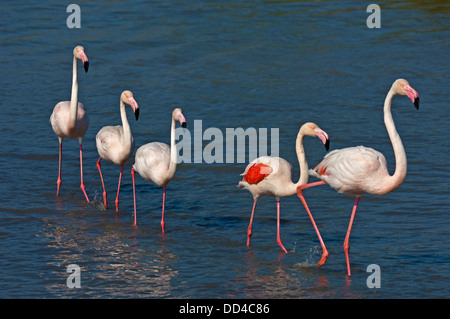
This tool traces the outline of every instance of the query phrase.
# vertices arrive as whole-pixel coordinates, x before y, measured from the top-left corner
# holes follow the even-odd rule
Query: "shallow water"
[[[381,6],[381,29],[368,29],[366,7],[355,1],[337,2],[254,1],[249,3],[192,1],[168,4],[164,1],[98,1],[81,4],[81,29],[66,28],[66,5],[46,1],[31,5],[25,0],[1,5],[0,34],[2,46],[0,61],[3,73],[0,87],[2,109],[1,124],[0,278],[1,298],[355,298],[444,298],[449,297],[450,245],[448,219],[448,101],[449,6],[443,1],[386,1]],[[299,173],[294,144],[299,126],[308,120],[316,123],[331,136],[331,149],[364,144],[384,153],[392,173],[396,164],[383,122],[382,105],[390,85],[398,77],[406,78],[420,94],[421,106],[418,112],[406,97],[394,98],[393,115],[408,156],[408,175],[402,187],[385,196],[366,195],[361,199],[350,240],[352,276],[347,279],[343,243],[354,199],[323,186],[304,192],[331,256],[323,267],[316,268],[322,251],[310,221],[296,195],[281,201],[281,235],[288,254],[282,254],[276,242],[276,204],[273,198],[261,198],[256,210],[251,247],[246,248],[246,232],[253,203],[249,192],[236,187],[246,163],[180,163],[175,177],[167,187],[165,236],[160,229],[162,190],[137,176],[138,228],[132,227],[133,205],[130,158],[124,169],[119,212],[102,207],[102,189],[96,165],[95,135],[102,126],[120,124],[118,101],[122,90],[131,89],[142,111],[138,122],[127,110],[137,147],[151,141],[169,142],[171,110],[181,106],[192,134],[194,120],[202,120],[203,132],[208,128],[279,128],[279,154],[294,165],[294,177]],[[66,139],[63,145],[63,181],[60,197],[56,197],[58,143],[48,119],[56,102],[70,99],[72,49],[77,43],[84,46],[91,65],[87,75],[79,66],[79,98],[88,110],[91,124],[83,142],[85,184],[91,203],[86,203],[79,188],[78,141]],[[103,160],[102,168],[112,207],[120,168]],[[317,139],[307,138],[304,147],[311,167],[326,154]],[[72,263],[81,266],[81,289],[68,289],[66,267]],[[368,289],[366,268],[373,263],[381,268],[381,288]]]

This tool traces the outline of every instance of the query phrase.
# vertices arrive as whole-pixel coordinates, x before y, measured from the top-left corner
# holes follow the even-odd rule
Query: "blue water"
[[[320,2],[298,1],[98,1],[81,3],[81,29],[67,29],[66,3],[11,1],[0,5],[1,80],[0,229],[0,298],[431,298],[449,298],[450,275],[449,174],[448,94],[449,70],[450,6],[444,1],[383,1],[381,5],[381,29],[368,29],[366,7],[359,1]],[[209,128],[279,128],[280,155],[294,165],[294,176],[299,176],[294,144],[299,125],[313,120],[331,136],[331,149],[363,144],[385,153],[391,173],[395,166],[394,154],[383,123],[382,105],[393,80],[403,76],[420,94],[421,103],[419,112],[405,96],[394,98],[393,115],[408,156],[408,175],[403,185],[387,196],[362,196],[350,239],[352,276],[347,279],[343,243],[354,198],[340,194],[325,185],[304,192],[331,256],[323,267],[316,268],[322,251],[309,218],[296,195],[281,201],[281,236],[289,254],[282,254],[276,242],[276,204],[273,198],[262,198],[257,206],[250,249],[246,247],[246,232],[253,202],[249,192],[236,187],[246,163],[182,163],[167,188],[165,236],[160,229],[162,189],[137,176],[138,228],[132,227],[133,201],[130,170],[133,158],[124,166],[119,212],[102,207],[102,188],[96,165],[95,135],[102,126],[120,124],[119,97],[124,88],[132,90],[142,112],[137,123],[127,109],[137,147],[154,140],[169,143],[170,117],[173,107],[181,107],[192,133],[194,120],[202,120],[203,131]],[[55,197],[59,146],[48,119],[56,102],[70,99],[73,46],[83,44],[91,66],[86,75],[79,65],[79,98],[88,110],[91,124],[83,142],[85,183],[91,203],[86,203],[79,187],[78,141],[65,139],[63,150],[63,180],[60,197]],[[115,197],[119,167],[104,161],[102,167],[111,208]],[[310,167],[319,162],[326,152],[317,139],[306,138],[305,147]],[[66,267],[72,263],[81,266],[81,288],[68,289]],[[373,263],[381,268],[381,288],[368,288],[366,268]]]

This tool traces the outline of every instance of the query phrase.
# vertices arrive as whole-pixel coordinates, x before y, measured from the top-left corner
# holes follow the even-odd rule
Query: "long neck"
[[[177,161],[177,149],[175,143],[175,129],[176,123],[175,119],[172,118],[171,128],[170,147],[170,161],[168,170],[167,175],[170,179],[173,177],[176,171]]]
[[[296,141],[296,151],[300,168],[300,174],[298,182],[297,181],[296,186],[302,185],[307,183],[308,181],[308,164],[307,164],[303,145],[303,141],[304,135],[299,131]]]
[[[392,100],[395,95],[394,89],[391,89],[386,97],[384,105],[384,122],[394,150],[396,165],[394,175],[388,177],[385,183],[384,190],[386,193],[391,191],[401,185],[404,180],[406,176],[407,170],[407,160],[405,151],[402,142],[398,133],[395,126],[392,116],[391,110],[391,106]]]
[[[74,129],[76,125],[77,114],[78,102],[78,93],[77,72],[77,60],[75,56],[74,55],[73,62],[73,71],[72,88],[70,105],[69,120],[69,124],[70,128]]]
[[[122,124],[123,131],[122,142],[127,145],[131,146],[132,142],[132,135],[129,123],[128,122],[125,107],[125,103],[124,103],[121,98],[120,103],[120,112]]]
[[[300,168],[300,175],[297,183],[291,182],[287,185],[285,185],[285,196],[291,196],[296,194],[297,188],[300,185],[306,184],[308,181],[308,164],[307,164],[304,150],[303,143],[304,134],[299,130],[296,141],[296,152]]]

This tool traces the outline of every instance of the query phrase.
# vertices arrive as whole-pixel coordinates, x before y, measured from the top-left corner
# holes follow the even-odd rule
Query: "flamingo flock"
[[[388,173],[386,157],[378,151],[364,146],[350,147],[332,151],[325,155],[322,161],[312,169],[308,169],[303,143],[304,136],[318,137],[328,152],[330,141],[328,134],[315,123],[307,122],[300,127],[295,144],[295,148],[300,170],[300,175],[297,182],[292,182],[292,165],[282,157],[262,156],[251,161],[246,167],[239,182],[238,187],[247,189],[253,196],[253,205],[247,232],[247,246],[249,247],[252,234],[252,228],[257,202],[262,195],[275,197],[277,205],[277,242],[283,253],[288,253],[281,240],[280,231],[280,199],[297,194],[310,218],[322,248],[322,255],[317,267],[324,266],[329,254],[303,194],[306,189],[321,185],[327,184],[338,192],[355,196],[355,200],[343,245],[346,259],[347,275],[351,276],[349,256],[349,245],[350,235],[359,201],[362,194],[384,195],[398,188],[405,179],[407,171],[407,160],[405,150],[394,123],[391,111],[392,101],[395,95],[406,95],[413,103],[419,109],[419,95],[405,79],[397,79],[392,85],[386,96],[383,109],[385,125],[394,151],[396,167],[393,176]],[[143,145],[137,149],[131,171],[133,187],[134,219],[133,225],[137,227],[136,189],[135,180],[136,171],[142,178],[163,188],[161,223],[161,232],[165,234],[165,222],[164,218],[165,208],[166,186],[174,177],[177,166],[177,149],[175,143],[175,130],[177,121],[182,128],[186,129],[186,120],[180,108],[175,108],[172,113],[170,136],[170,145],[159,142],[153,142]],[[87,202],[89,201],[83,179],[83,167],[82,142],[89,125],[86,109],[82,103],[78,101],[78,59],[82,62],[86,74],[89,67],[89,61],[83,46],[76,46],[73,51],[72,91],[70,101],[62,101],[56,104],[50,117],[50,123],[59,141],[59,154],[57,187],[56,196],[60,194],[61,183],[62,145],[64,138],[77,138],[79,143],[80,157],[80,187]],[[115,204],[116,212],[119,212],[119,195],[124,166],[134,152],[135,144],[130,125],[127,119],[126,104],[130,106],[138,121],[140,109],[131,91],[125,89],[120,96],[120,109],[121,125],[113,126],[106,126],[99,130],[96,136],[96,146],[99,156],[96,165],[98,169],[103,190],[103,206],[108,209],[107,194],[100,164],[102,159],[120,166],[120,170]],[[308,183],[309,176],[319,179],[319,181]]]

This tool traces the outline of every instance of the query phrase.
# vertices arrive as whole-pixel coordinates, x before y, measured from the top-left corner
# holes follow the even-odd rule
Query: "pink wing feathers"
[[[272,168],[269,166],[264,164],[258,163],[260,164],[255,164],[250,167],[246,173],[243,178],[243,182],[244,180],[250,184],[256,184],[272,173]]]

